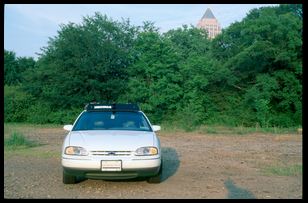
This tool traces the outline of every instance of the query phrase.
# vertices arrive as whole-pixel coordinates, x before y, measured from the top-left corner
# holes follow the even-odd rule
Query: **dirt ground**
[[[227,199],[255,198],[260,199],[285,198],[302,198],[302,190],[303,182],[302,173],[285,176],[266,172],[266,168],[279,166],[281,167],[302,164],[302,134],[273,135],[269,134],[227,135],[214,134],[184,133],[158,133],[162,147],[164,164],[163,175],[163,182],[159,184],[150,184],[145,180],[139,179],[118,181],[92,180],[85,180],[73,185],[63,185],[62,180],[62,172],[60,155],[62,142],[67,133],[60,128],[38,128],[22,132],[28,137],[38,141],[44,145],[22,151],[4,151],[4,198],[167,198],[184,199],[188,198]]]

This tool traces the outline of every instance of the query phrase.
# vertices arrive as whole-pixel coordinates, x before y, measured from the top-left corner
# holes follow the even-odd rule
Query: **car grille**
[[[132,154],[132,152],[130,151],[90,151],[92,155],[105,156],[128,156]]]

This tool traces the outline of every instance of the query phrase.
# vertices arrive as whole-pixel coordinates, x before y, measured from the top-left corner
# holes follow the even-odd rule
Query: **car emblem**
[[[115,155],[115,152],[111,151],[112,152],[108,152],[108,155]]]

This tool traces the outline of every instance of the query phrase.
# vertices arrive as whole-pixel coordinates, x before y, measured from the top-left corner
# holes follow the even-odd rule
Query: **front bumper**
[[[144,157],[137,159],[136,157],[132,158],[123,158],[117,157],[113,158],[108,158],[108,160],[121,160],[122,162],[122,171],[101,171],[101,160],[107,160],[106,158],[97,158],[93,159],[84,157],[82,159],[75,157],[62,157],[62,165],[65,173],[72,175],[78,176],[82,176],[91,179],[124,179],[140,177],[144,177],[155,176],[159,171],[161,163],[161,159],[159,156],[151,157]]]

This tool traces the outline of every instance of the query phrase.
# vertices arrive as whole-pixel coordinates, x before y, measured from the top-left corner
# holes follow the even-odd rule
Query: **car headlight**
[[[88,155],[88,154],[87,150],[81,147],[73,146],[68,146],[70,147],[66,147],[65,150],[65,154],[70,155],[75,155],[84,156]]]
[[[138,148],[135,152],[135,155],[140,156],[153,155],[157,155],[158,153],[158,149],[155,147],[140,147],[142,148]]]

